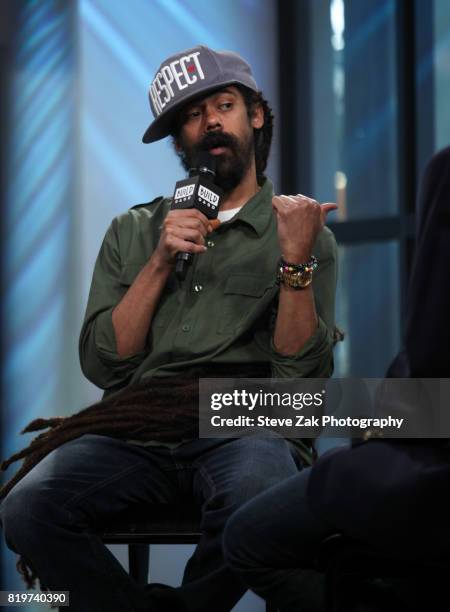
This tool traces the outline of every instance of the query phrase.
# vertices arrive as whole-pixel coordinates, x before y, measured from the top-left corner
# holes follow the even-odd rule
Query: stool
[[[98,533],[105,544],[128,544],[129,572],[131,577],[141,585],[146,585],[149,581],[150,544],[197,544],[201,536],[200,523],[200,509],[194,505],[181,505],[177,507],[172,505],[161,505],[145,511],[142,510],[124,513],[108,524]],[[270,604],[266,604],[266,612],[278,612]]]

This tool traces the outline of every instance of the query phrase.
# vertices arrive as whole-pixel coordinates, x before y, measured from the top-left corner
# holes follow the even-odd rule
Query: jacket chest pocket
[[[274,279],[261,275],[235,274],[228,277],[223,292],[223,305],[221,305],[217,331],[220,334],[233,334],[243,329],[248,326],[262,314],[274,296],[275,288],[275,284]]]

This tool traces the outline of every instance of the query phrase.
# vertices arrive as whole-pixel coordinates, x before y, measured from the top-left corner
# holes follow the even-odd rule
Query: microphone
[[[216,165],[216,158],[207,151],[200,151],[194,161],[194,167],[190,168],[189,173],[189,178],[181,180],[176,183],[171,209],[184,209],[195,208],[204,214],[209,219],[216,219],[218,215],[220,202],[224,195],[222,190],[214,184]],[[178,252],[176,256],[175,272],[178,279],[182,281],[186,275],[188,265],[192,262],[193,254],[186,252]]]

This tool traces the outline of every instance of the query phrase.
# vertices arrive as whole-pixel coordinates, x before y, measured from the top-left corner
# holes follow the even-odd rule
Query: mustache
[[[198,150],[206,151],[212,148],[219,147],[227,147],[232,150],[236,150],[239,146],[237,138],[230,134],[222,132],[211,132],[206,134],[197,145]]]

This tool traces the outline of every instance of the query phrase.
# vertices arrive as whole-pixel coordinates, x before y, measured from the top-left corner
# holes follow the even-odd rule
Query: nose
[[[205,115],[205,132],[216,131],[222,129],[222,123],[216,109],[212,106],[206,108]]]

